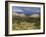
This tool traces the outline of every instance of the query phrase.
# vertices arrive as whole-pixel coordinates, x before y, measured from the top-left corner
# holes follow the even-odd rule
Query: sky
[[[34,13],[35,15],[35,13],[39,14],[40,12],[40,7],[24,7],[16,6],[12,6],[13,13],[14,12],[15,12],[19,14],[23,14],[24,13],[26,15],[30,15]]]

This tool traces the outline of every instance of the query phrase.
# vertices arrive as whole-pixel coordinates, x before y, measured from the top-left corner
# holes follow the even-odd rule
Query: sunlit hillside
[[[40,29],[40,17],[34,18],[26,16],[24,17],[25,16],[22,17],[18,15],[13,15],[12,20],[12,26],[13,24],[12,29],[15,30],[25,30],[36,29]],[[35,17],[34,15],[33,17]]]

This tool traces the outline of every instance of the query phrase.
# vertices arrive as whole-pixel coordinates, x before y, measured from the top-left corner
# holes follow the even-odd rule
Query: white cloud
[[[19,9],[15,9],[12,11],[19,12],[23,12],[23,10]]]

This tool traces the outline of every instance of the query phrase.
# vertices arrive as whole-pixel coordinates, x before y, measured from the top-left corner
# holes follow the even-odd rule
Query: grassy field
[[[36,29],[40,29],[40,17],[36,18],[27,17],[23,17],[15,16],[16,17],[12,16],[12,30],[29,30],[34,29],[32,30]]]

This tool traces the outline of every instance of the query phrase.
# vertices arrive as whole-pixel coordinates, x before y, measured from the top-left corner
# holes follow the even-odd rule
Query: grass
[[[16,17],[12,16],[12,30],[27,30],[36,29],[40,29],[40,17],[36,18],[26,17],[14,16]]]

